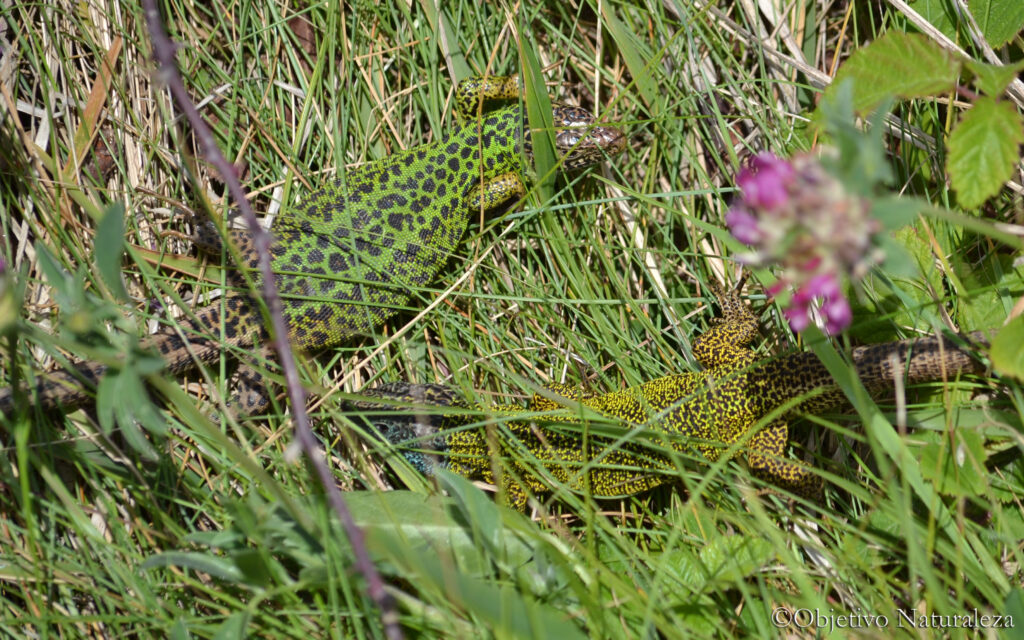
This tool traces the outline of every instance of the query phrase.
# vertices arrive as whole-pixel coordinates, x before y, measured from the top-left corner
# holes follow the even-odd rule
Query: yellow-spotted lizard
[[[383,439],[400,446],[403,454],[419,471],[429,474],[437,464],[467,478],[496,482],[491,453],[504,453],[511,461],[499,479],[510,504],[521,511],[526,507],[527,491],[548,492],[553,483],[606,498],[634,494],[670,481],[677,467],[670,458],[635,442],[635,438],[580,437],[581,406],[594,417],[647,428],[648,433],[664,434],[669,445],[679,452],[694,448],[712,461],[738,442],[754,474],[808,498],[820,492],[820,479],[807,465],[786,457],[788,434],[786,418],[796,412],[817,413],[844,403],[846,397],[814,353],[800,353],[759,361],[748,346],[757,336],[757,320],[735,295],[720,295],[724,319],[694,341],[693,353],[705,370],[665,376],[628,389],[600,395],[585,394],[567,385],[551,385],[548,390],[567,400],[557,403],[549,393],[535,395],[528,408],[504,405],[488,408],[466,403],[455,390],[442,385],[393,383],[363,391],[351,405]],[[851,353],[859,377],[869,392],[891,388],[898,377],[908,383],[950,379],[981,368],[979,362],[950,339],[931,337],[857,347]],[[796,405],[767,425],[762,420],[777,409],[799,399]],[[494,443],[489,445],[484,422],[500,422]],[[984,332],[970,333],[969,342],[987,344]]]
[[[459,83],[455,100],[460,122],[437,140],[348,171],[343,179],[308,197],[300,207],[277,218],[273,227],[272,263],[292,346],[309,351],[324,349],[353,336],[367,333],[409,302],[413,289],[429,284],[454,253],[472,215],[501,205],[524,194],[522,157],[532,155],[531,137],[524,134],[525,110],[519,102],[493,110],[483,110],[490,100],[515,100],[521,94],[515,77],[475,77]],[[236,272],[233,284],[239,285],[222,299],[197,310],[192,321],[179,324],[180,333],[166,328],[147,342],[165,358],[167,371],[176,374],[218,358],[228,345],[258,348],[267,340],[261,313]],[[589,166],[625,148],[625,137],[614,127],[596,125],[594,116],[577,107],[554,104],[555,145],[565,170]],[[44,407],[74,408],[90,398],[86,386],[95,385],[106,369],[102,366],[83,362],[69,372],[54,373],[30,390],[29,399]],[[251,414],[267,404],[260,377],[248,371],[242,377],[242,409]],[[245,269],[256,269],[258,258],[247,231],[230,231],[231,241],[238,249]],[[205,230],[195,240],[205,250],[221,250],[221,236]],[[0,411],[7,415],[14,407],[14,391],[0,390]]]

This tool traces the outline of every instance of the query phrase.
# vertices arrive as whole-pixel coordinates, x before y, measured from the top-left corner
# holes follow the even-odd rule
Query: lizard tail
[[[963,346],[963,342],[982,346],[989,345],[989,333],[979,331],[967,335],[962,342],[944,337],[929,337],[857,347],[852,352],[852,358],[861,381],[870,392],[880,392],[894,387],[897,380],[909,383],[954,379],[962,374],[982,371],[983,365]],[[810,394],[808,399],[800,403],[798,410],[812,414],[833,409],[846,403],[846,396],[837,386],[830,373],[813,353],[800,353],[766,362],[752,374],[766,401],[766,411],[794,397]]]
[[[859,376],[869,389],[881,389],[892,386],[897,378],[911,383],[953,379],[962,374],[981,372],[983,365],[958,343],[946,337],[929,337],[855,348],[852,355]],[[988,334],[982,330],[966,335],[966,342],[982,346],[990,344]]]
[[[232,307],[245,302],[232,296],[222,302],[213,303],[198,310],[194,318],[180,322],[176,330],[166,326],[143,342],[143,348],[156,351],[166,362],[165,372],[178,376],[196,367],[198,362],[206,363],[216,360],[222,352],[225,344],[251,344],[253,339],[252,327],[242,325]],[[34,402],[45,412],[59,408],[70,411],[90,402],[95,388],[108,369],[106,365],[90,362],[80,362],[73,365],[72,370],[54,372],[38,377],[34,389],[26,389],[24,393],[29,402]],[[0,390],[0,415],[9,416],[15,411],[17,397],[12,388]],[[220,326],[224,327],[224,339],[217,333]]]
[[[31,402],[36,402],[42,408],[47,410],[62,407],[66,410],[71,410],[86,403],[92,394],[87,390],[95,387],[107,369],[104,365],[86,362],[80,362],[73,366],[74,372],[62,371],[47,374],[47,378],[38,378],[34,390],[25,390],[26,398]],[[9,416],[17,409],[17,396],[11,387],[0,392],[0,415]]]

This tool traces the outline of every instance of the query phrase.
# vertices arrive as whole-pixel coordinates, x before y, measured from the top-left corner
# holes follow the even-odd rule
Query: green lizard
[[[531,156],[531,138],[524,134],[525,112],[519,103],[483,112],[488,101],[518,99],[520,92],[515,77],[468,78],[457,87],[455,102],[461,122],[434,142],[393,154],[381,160],[348,171],[344,179],[309,196],[302,206],[279,217],[273,227],[272,263],[292,346],[307,351],[324,349],[355,335],[366,334],[409,302],[412,289],[429,284],[455,251],[472,214],[497,207],[525,194],[521,156]],[[260,309],[247,293],[239,273],[233,283],[239,286],[221,300],[199,309],[190,322],[180,324],[181,333],[166,328],[147,342],[165,358],[167,371],[179,375],[199,363],[217,360],[227,346],[258,347],[267,340]],[[626,137],[615,127],[596,126],[594,116],[579,108],[556,103],[553,108],[556,147],[564,170],[588,166],[624,149]],[[82,362],[73,371],[56,373],[34,387],[35,400],[40,406],[73,408],[89,400],[85,386],[97,384],[106,367]],[[243,408],[251,414],[262,410],[267,402],[260,377],[247,369],[241,377]],[[258,258],[247,231],[231,230],[231,242],[238,248],[243,268],[255,270]],[[204,227],[196,240],[202,249],[220,251],[221,238]],[[15,394],[9,389],[0,392],[0,412],[12,412]]]
[[[695,340],[693,352],[705,371],[670,375],[630,388],[601,395],[587,394],[566,385],[550,385],[549,390],[566,401],[556,402],[548,395],[535,395],[528,408],[504,405],[487,409],[464,402],[455,390],[442,385],[393,383],[364,391],[351,404],[383,439],[402,447],[403,454],[418,471],[428,474],[437,464],[467,478],[496,483],[489,442],[480,421],[487,417],[503,423],[497,445],[512,461],[499,480],[511,506],[525,510],[528,491],[549,492],[552,480],[575,491],[589,490],[594,496],[611,497],[635,494],[670,481],[677,468],[669,458],[633,441],[624,442],[591,435],[585,443],[571,423],[580,422],[582,405],[592,414],[664,434],[674,450],[696,449],[710,460],[717,460],[725,450],[739,442],[755,475],[808,498],[819,494],[821,481],[806,464],[785,457],[788,434],[786,417],[795,412],[817,413],[844,403],[846,397],[814,354],[802,353],[759,361],[748,346],[757,335],[757,320],[734,294],[719,295],[724,319]],[[861,381],[870,392],[892,387],[897,376],[911,382],[950,379],[980,367],[968,353],[946,338],[922,338],[854,348],[852,358]],[[758,430],[761,420],[787,403],[803,398],[787,412]],[[988,343],[983,331],[970,334],[971,342]],[[456,407],[458,411],[438,411],[438,407]]]

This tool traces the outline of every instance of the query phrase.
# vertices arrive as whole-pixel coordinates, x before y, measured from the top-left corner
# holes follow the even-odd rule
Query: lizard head
[[[430,407],[447,407],[457,404],[456,391],[443,385],[394,382],[361,391],[361,399],[348,401],[349,408],[358,411],[371,433],[400,448],[402,455],[421,473],[429,475],[438,463],[437,457],[443,455],[447,448],[446,438],[439,433],[445,415],[430,412]]]
[[[606,125],[598,125],[593,115],[579,107],[557,103],[553,103],[553,118],[555,129],[555,146],[564,169],[569,170],[581,168],[601,162],[605,157],[619,153],[626,147],[626,137],[618,128]],[[527,136],[524,142],[526,153],[532,156],[532,144]]]

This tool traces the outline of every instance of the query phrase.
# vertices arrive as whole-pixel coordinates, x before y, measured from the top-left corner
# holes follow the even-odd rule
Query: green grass
[[[346,489],[410,637],[638,637],[771,636],[773,609],[888,617],[887,633],[917,636],[897,614],[1014,614],[1024,621],[1020,439],[1024,397],[1014,381],[989,377],[910,390],[905,417],[883,398],[868,430],[854,414],[806,418],[794,423],[795,454],[813,460],[831,482],[822,504],[792,503],[757,481],[740,462],[684,463],[676,484],[619,502],[561,493],[533,519],[509,512],[457,477],[439,480],[451,499],[401,465],[369,452],[340,408],[343,395],[382,380],[438,381],[477,391],[484,402],[518,402],[545,382],[568,381],[607,391],[694,367],[689,344],[714,318],[707,286],[738,279],[737,244],[721,223],[741,160],[764,148],[783,154],[810,146],[803,122],[819,96],[803,74],[765,53],[764,46],[793,55],[781,40],[751,41],[749,33],[776,29],[732,2],[652,4],[642,10],[629,3],[531,3],[518,8],[486,3],[361,3],[191,3],[169,0],[163,4],[186,83],[261,212],[296,204],[308,189],[352,166],[434,139],[450,121],[453,82],[475,72],[518,73],[529,57],[538,60],[551,98],[575,100],[629,129],[632,148],[608,165],[553,184],[551,203],[534,192],[521,207],[472,226],[441,280],[415,303],[430,312],[402,314],[378,332],[302,362],[306,383],[323,396],[312,409],[339,483]],[[238,424],[218,410],[230,387],[225,364],[157,387],[168,407],[155,413],[137,381],[151,364],[136,348],[159,303],[172,310],[195,308],[194,294],[216,290],[220,265],[195,256],[190,211],[228,211],[221,179],[212,173],[152,72],[148,37],[138,9],[126,3],[56,1],[1,9],[16,56],[2,79],[2,252],[22,307],[16,321],[0,303],[0,385],[52,366],[58,354],[127,363],[121,385],[107,389],[111,420],[80,412],[54,419],[28,412],[3,418],[0,434],[0,632],[7,636],[382,637],[380,620],[312,474],[288,452],[291,425],[285,414]],[[910,264],[867,279],[848,339],[878,342],[933,329],[947,316],[965,330],[1000,326],[1024,293],[1019,254],[981,233],[926,216],[898,237]],[[868,2],[849,14],[815,3],[788,22],[808,66],[824,70],[902,19]],[[898,190],[946,207],[956,202],[937,173],[943,149],[891,142]],[[98,223],[110,203],[123,202],[128,253],[122,265],[127,303],[93,256],[118,249],[118,235]],[[938,138],[951,118],[945,104],[898,104],[896,114]],[[796,347],[776,305],[762,315],[765,354]],[[986,229],[1021,217],[1010,188],[979,212]],[[109,148],[112,165],[99,181],[84,170],[98,159],[96,139]],[[69,274],[63,284],[44,279],[47,254]],[[745,289],[760,309],[764,289],[753,281]],[[815,626],[786,632],[813,637]],[[109,81],[99,82],[110,54]]]

